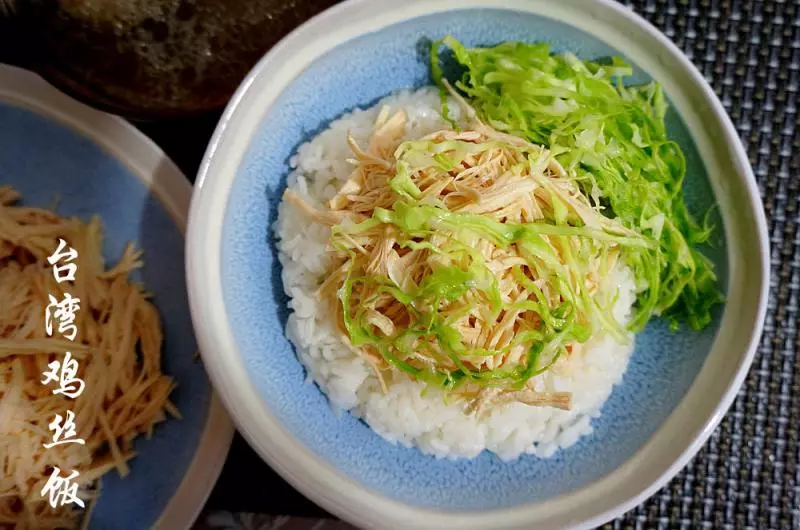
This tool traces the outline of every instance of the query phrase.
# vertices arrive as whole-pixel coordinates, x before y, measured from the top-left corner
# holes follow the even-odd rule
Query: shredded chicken
[[[480,122],[458,95],[471,122],[467,130],[441,130],[413,141],[435,147],[444,159],[460,150],[460,163],[448,170],[438,161],[410,163],[410,179],[422,195],[416,198],[420,204],[441,205],[449,212],[477,215],[502,223],[530,224],[552,216],[558,207],[587,226],[623,236],[632,235],[627,229],[599,214],[546,149],[497,131]],[[450,318],[463,343],[474,350],[497,353],[467,357],[458,360],[472,372],[525,368],[532,341],[518,339],[543,327],[541,315],[525,303],[532,302],[552,308],[561,302],[515,244],[502,248],[476,235],[470,245],[496,279],[502,302],[515,306],[496,314],[483,293],[469,289],[461,299],[439,303],[438,313]],[[449,244],[451,237],[444,229],[423,242],[401,244],[391,224],[382,224],[339,238],[337,246],[330,246],[336,265],[317,293],[329,301],[337,317],[342,338],[348,339],[339,291],[349,273],[384,278],[405,293],[418,287],[437,269],[453,265],[466,270],[476,258],[466,253],[439,253],[434,250]],[[388,109],[382,109],[366,150],[349,135],[355,170],[323,210],[312,206],[292,191],[286,192],[286,199],[313,220],[333,227],[346,218],[370,219],[378,208],[389,210],[401,196],[389,183],[398,173],[407,118],[401,111],[389,117]],[[362,282],[353,286],[351,300],[378,336],[391,337],[415,322],[416,312],[385,290]],[[472,400],[468,410],[475,412],[487,403],[519,402],[531,405],[570,409],[571,394],[536,392],[529,387],[513,391],[482,388],[475,384],[465,384],[457,393]],[[430,339],[416,339],[412,353],[402,360],[415,369],[436,368],[450,372],[459,369],[457,362]],[[604,265],[595,260],[584,274],[576,273],[562,279],[569,281],[574,292],[595,294]],[[352,348],[374,365],[382,386],[386,388],[386,374],[398,374],[396,366],[373,349]],[[542,236],[542,240],[558,255],[563,254],[564,239]],[[528,288],[517,279],[520,272],[536,287]],[[564,357],[580,351],[568,343]],[[425,152],[413,155],[417,161],[427,156]]]
[[[14,206],[20,195],[8,187],[0,187],[0,250],[0,291],[0,528],[75,528],[81,513],[68,506],[53,510],[41,492],[55,465],[65,477],[74,469],[81,474],[73,481],[81,486],[79,497],[90,507],[93,483],[103,474],[116,470],[122,478],[129,474],[128,461],[136,455],[131,444],[140,433],[149,437],[155,425],[170,415],[180,417],[176,407],[167,400],[176,383],[161,372],[162,333],[158,313],[139,286],[128,281],[128,273],[141,265],[141,253],[130,246],[116,265],[108,270],[103,263],[101,227],[98,218],[86,224],[76,219],[65,219],[45,210]],[[67,350],[79,364],[78,378],[85,382],[83,392],[74,399],[53,393],[54,386],[41,383],[50,362],[63,360]],[[62,337],[54,324],[52,337],[45,332],[45,311],[51,295],[61,301],[67,293],[81,301],[75,316],[77,334],[73,341]],[[57,283],[46,259],[57,248],[57,238],[63,238],[78,252],[76,282]],[[53,432],[48,427],[56,414],[66,417],[66,411],[74,412],[75,438],[85,440],[85,445],[70,443],[44,448],[42,444],[53,443]]]
[[[548,406],[563,410],[571,410],[572,393],[567,392],[534,392],[529,390],[517,391],[500,391],[496,389],[490,389],[482,392],[479,397],[470,404],[468,410],[479,415],[490,405],[495,406],[516,402],[532,406]]]

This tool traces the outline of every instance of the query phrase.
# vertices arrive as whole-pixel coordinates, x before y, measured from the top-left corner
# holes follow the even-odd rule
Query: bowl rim
[[[0,103],[21,108],[55,122],[89,140],[127,168],[145,186],[153,191],[160,203],[185,238],[192,187],[185,175],[154,142],[125,120],[90,107],[61,92],[36,74],[26,70],[8,65],[0,64]],[[153,525],[154,530],[168,530],[178,528],[189,528],[197,519],[215,484],[225,462],[234,435],[234,426],[218,395],[212,388],[206,417],[198,444],[182,478]],[[91,525],[91,506],[84,514]]]
[[[730,407],[747,374],[763,330],[769,286],[769,249],[766,218],[746,151],[726,111],[703,76],[677,46],[642,17],[612,0],[407,0],[400,4],[389,0],[346,0],[307,21],[278,43],[250,72],[226,107],[201,164],[191,205],[187,243],[187,278],[191,310],[203,357],[214,384],[241,432],[263,459],[300,492],[341,518],[363,527],[476,528],[591,528],[601,525],[646,500],[682,469],[707,440]],[[660,81],[692,133],[723,214],[729,261],[729,300],[737,302],[726,304],[719,331],[701,371],[667,420],[639,451],[611,473],[572,492],[538,502],[478,512],[459,512],[417,507],[387,498],[356,482],[297,442],[272,415],[250,380],[225,313],[220,270],[222,226],[230,189],[253,132],[275,98],[308,64],[333,47],[357,37],[412,18],[450,10],[475,8],[512,9],[564,21],[624,51],[634,62]],[[723,371],[707,362],[733,350],[739,354]],[[745,249],[736,236],[744,233],[755,246]],[[723,163],[731,170],[724,179],[713,170]],[[719,135],[713,142],[707,130]]]

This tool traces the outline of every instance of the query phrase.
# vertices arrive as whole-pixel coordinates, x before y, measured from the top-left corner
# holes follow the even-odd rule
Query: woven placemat
[[[708,0],[629,0],[623,2],[654,24],[678,45],[710,82],[735,124],[747,150],[758,181],[769,225],[771,249],[771,287],[765,329],[755,361],[745,384],[723,422],[691,463],[661,491],[626,515],[604,526],[603,529],[761,529],[800,530],[800,336],[798,332],[798,306],[800,302],[800,139],[797,100],[800,89],[800,0],[731,0],[712,2]],[[339,530],[352,527],[334,520],[217,511],[230,508],[220,494],[220,502],[210,502],[209,512],[200,519],[198,529],[250,529]]]

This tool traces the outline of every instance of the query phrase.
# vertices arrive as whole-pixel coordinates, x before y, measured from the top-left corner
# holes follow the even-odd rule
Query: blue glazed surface
[[[528,456],[508,464],[485,452],[473,461],[442,461],[384,441],[351,415],[336,416],[317,387],[304,383],[304,371],[283,331],[288,312],[271,227],[288,172],[287,161],[299,145],[327,126],[332,119],[355,107],[365,107],[396,90],[430,83],[424,41],[451,34],[470,45],[490,45],[506,40],[547,41],[557,50],[569,50],[584,58],[625,55],[575,28],[533,15],[497,10],[465,10],[411,20],[358,38],[328,52],[293,81],[263,119],[233,184],[224,222],[221,261],[225,302],[237,344],[251,377],[273,414],[302,444],[353,479],[393,499],[419,506],[443,509],[490,509],[541,500],[587,485],[622,464],[648,440],[679,402],[706,358],[720,319],[704,332],[670,333],[663,322],[655,321],[637,338],[637,346],[622,384],[616,388],[598,420],[593,421],[594,435],[544,461]],[[683,147],[688,163],[687,189],[691,209],[702,214],[713,201],[703,164],[687,130],[677,114],[671,111],[667,119],[670,133]],[[727,285],[726,253],[720,229],[719,246],[709,254],[719,268],[722,285]],[[637,71],[635,82],[649,80],[645,72]]]
[[[92,514],[90,529],[139,530],[152,526],[176,491],[193,457],[208,415],[211,394],[210,385],[201,364],[193,360],[196,348],[185,291],[183,235],[157,199],[133,173],[89,140],[60,125],[21,109],[0,104],[0,185],[11,185],[23,194],[24,204],[48,208],[58,205],[56,211],[62,215],[76,215],[85,220],[96,214],[100,216],[104,224],[104,254],[109,265],[118,259],[130,240],[144,251],[145,268],[132,276],[154,294],[153,301],[161,314],[164,333],[163,371],[176,379],[178,386],[170,397],[184,416],[182,420],[170,420],[156,427],[151,441],[140,439],[133,445],[138,454],[130,463],[131,474],[123,480],[113,471],[103,479],[101,496]]]

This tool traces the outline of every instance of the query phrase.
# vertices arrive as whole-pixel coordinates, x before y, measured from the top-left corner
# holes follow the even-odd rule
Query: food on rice
[[[363,418],[379,435],[442,457],[473,457],[487,449],[508,460],[527,452],[546,457],[591,431],[590,418],[596,415],[625,370],[633,347],[633,333],[654,313],[665,311],[659,296],[668,290],[674,303],[683,293],[672,284],[660,285],[661,264],[666,251],[658,233],[604,210],[607,188],[599,179],[579,179],[574,164],[562,165],[564,147],[531,142],[521,128],[514,130],[495,116],[487,122],[485,91],[460,88],[473,98],[468,102],[433,69],[445,93],[429,88],[388,97],[373,108],[347,114],[297,152],[277,224],[284,285],[293,311],[286,329],[303,363],[334,404]],[[449,41],[464,64],[474,66],[457,42]],[[686,312],[698,324],[705,308]],[[660,214],[668,226],[675,210]],[[684,274],[683,285],[693,285],[694,278]]]

